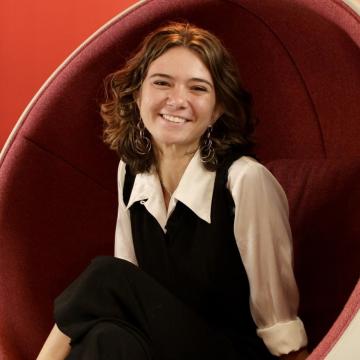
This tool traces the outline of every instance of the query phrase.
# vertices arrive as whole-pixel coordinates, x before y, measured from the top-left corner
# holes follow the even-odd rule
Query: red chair
[[[359,277],[360,220],[360,18],[340,0],[315,1],[311,0],[146,0],[110,21],[75,51],[44,85],[25,111],[3,150],[0,160],[0,243],[0,359],[30,359],[36,356],[52,325],[52,305],[54,299],[95,255],[112,254],[117,206],[116,174],[118,159],[101,141],[102,124],[97,104],[103,79],[106,74],[119,67],[147,32],[165,21],[186,19],[217,34],[236,57],[246,87],[253,93],[256,112],[261,121],[257,131],[258,155],[281,182],[289,198],[291,222],[294,236],[295,269],[301,293],[300,315],[306,324],[311,350],[322,340],[340,313]]]

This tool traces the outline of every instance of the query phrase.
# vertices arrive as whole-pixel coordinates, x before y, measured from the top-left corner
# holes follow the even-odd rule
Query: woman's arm
[[[288,218],[288,205],[285,193],[273,175],[262,165],[250,158],[244,157],[235,162],[229,170],[228,185],[233,197],[235,205],[235,213],[234,232],[238,247],[248,276],[250,288],[250,305],[253,318],[258,328],[257,332],[273,355],[280,356],[289,353],[289,358],[305,347],[307,342],[305,329],[302,322],[297,316],[299,297],[292,266],[292,246],[291,231]]]
[[[56,324],[55,324],[53,328],[43,346],[36,360],[63,360],[68,354],[70,350],[70,338],[64,334],[60,331]]]

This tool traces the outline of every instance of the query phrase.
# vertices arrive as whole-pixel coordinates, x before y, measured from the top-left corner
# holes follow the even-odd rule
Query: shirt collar
[[[206,170],[202,162],[199,149],[194,155],[187,167],[174,194],[175,198],[180,201],[193,211],[196,215],[205,221],[211,224],[211,206],[216,173]]]
[[[171,201],[169,207],[167,214],[166,213],[161,186],[158,175],[154,169],[147,173],[141,173],[136,175],[133,187],[127,207],[130,208],[133,203],[139,201],[143,201],[147,209],[158,221],[163,228],[169,215],[175,206],[177,201],[180,201],[193,211],[200,218],[209,223],[211,222],[211,205],[216,173],[205,169],[201,161],[199,149],[189,163],[179,183],[177,188],[173,194],[175,201]]]

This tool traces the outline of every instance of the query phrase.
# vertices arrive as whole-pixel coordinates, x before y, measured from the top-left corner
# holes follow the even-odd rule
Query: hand
[[[300,350],[292,352],[288,354],[285,354],[281,356],[280,357],[281,360],[305,360],[309,355],[308,351],[305,349],[300,349]]]

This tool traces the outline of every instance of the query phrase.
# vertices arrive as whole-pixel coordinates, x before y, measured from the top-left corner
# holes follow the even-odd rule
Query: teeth
[[[185,123],[187,119],[179,117],[165,114],[162,115],[162,116],[165,120],[176,123]]]

